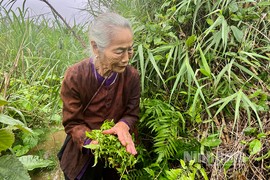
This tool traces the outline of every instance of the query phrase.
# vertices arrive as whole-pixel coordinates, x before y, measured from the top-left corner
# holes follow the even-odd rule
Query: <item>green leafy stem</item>
[[[104,159],[105,161],[105,166],[111,167],[112,168],[116,168],[119,174],[121,174],[122,178],[126,172],[127,174],[127,168],[132,168],[136,164],[137,160],[135,156],[127,152],[125,147],[123,146],[115,135],[107,134],[105,134],[101,133],[105,130],[112,128],[115,124],[112,120],[105,120],[103,124],[99,130],[93,130],[89,132],[86,132],[86,137],[91,138],[89,139],[98,141],[98,144],[92,144],[86,145],[83,147],[90,149],[94,155],[95,160],[94,161],[94,166],[96,165],[99,159]]]

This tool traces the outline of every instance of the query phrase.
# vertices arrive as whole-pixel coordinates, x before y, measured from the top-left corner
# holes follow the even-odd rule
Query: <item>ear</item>
[[[98,48],[98,47],[95,41],[91,41],[90,43],[94,54],[98,56],[99,53]]]

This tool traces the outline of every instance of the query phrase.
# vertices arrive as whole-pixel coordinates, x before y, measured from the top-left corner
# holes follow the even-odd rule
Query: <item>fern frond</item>
[[[135,180],[146,179],[150,179],[150,178],[147,172],[143,169],[135,169],[130,171],[129,171],[126,177],[126,179],[131,180]]]
[[[182,115],[179,111],[176,111],[174,107],[169,104],[164,102],[160,100],[152,99],[146,99],[142,102],[145,114],[144,113],[141,119],[141,123],[148,127],[155,136],[153,137],[154,143],[154,152],[158,154],[157,162],[164,160],[162,158],[169,159],[177,154],[178,140],[179,134],[184,132],[185,122]]]

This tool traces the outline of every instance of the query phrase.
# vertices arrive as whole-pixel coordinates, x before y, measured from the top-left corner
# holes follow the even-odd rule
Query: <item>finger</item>
[[[135,147],[132,139],[129,133],[127,136],[126,134],[125,140],[126,144],[125,142],[126,145],[126,149],[129,153],[134,154],[136,150],[135,151]]]
[[[98,144],[98,141],[96,140],[92,140],[90,144]]]
[[[118,138],[122,145],[125,146],[127,145],[127,136],[122,133],[118,135]]]
[[[136,155],[137,153],[137,152],[135,148],[134,144],[128,144],[126,147],[127,152],[133,155]]]
[[[105,130],[101,133],[105,134],[116,134],[116,132],[114,128],[110,128],[112,129]]]

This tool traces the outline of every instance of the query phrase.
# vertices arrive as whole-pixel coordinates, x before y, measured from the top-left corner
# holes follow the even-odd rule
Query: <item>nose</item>
[[[128,63],[128,62],[130,58],[128,51],[125,51],[123,57],[121,61],[123,62],[121,63],[126,63],[124,64]]]

